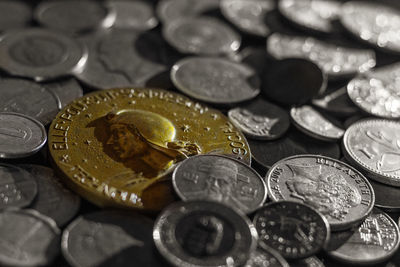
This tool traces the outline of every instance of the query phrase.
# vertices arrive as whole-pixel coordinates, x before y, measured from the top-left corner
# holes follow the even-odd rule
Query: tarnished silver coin
[[[56,96],[59,106],[60,109],[64,107],[68,104],[74,100],[83,96],[83,90],[79,83],[73,78],[67,78],[69,79],[58,80],[54,82],[44,83],[40,84],[45,88],[51,93]],[[52,119],[54,118],[53,116]]]
[[[172,181],[175,191],[182,200],[205,200],[221,202],[226,205],[241,210],[245,213],[250,213],[262,206],[266,199],[267,195],[267,191],[265,183],[256,171],[244,163],[234,159],[219,155],[210,155],[202,155],[191,157],[180,163],[173,173],[172,177]]]
[[[173,47],[178,51],[185,54],[208,55],[216,56],[219,55],[227,55],[232,54],[238,50],[241,44],[241,37],[232,29],[226,24],[219,20],[209,17],[188,17],[173,20],[164,26],[162,32],[164,39]]]
[[[374,192],[369,182],[362,174],[352,167],[344,163],[334,159],[317,155],[299,155],[283,159],[270,168],[266,176],[268,190],[269,196],[273,201],[286,200],[301,202],[309,205],[313,207],[323,214],[327,219],[333,231],[348,229],[360,222],[368,216],[372,209],[375,202],[375,197]]]
[[[281,59],[295,57],[305,58],[314,62],[331,78],[347,77],[360,72],[364,72],[374,67],[376,64],[375,54],[373,50],[348,48],[326,43],[310,37],[291,36],[278,33],[273,33],[267,40],[267,51],[273,56],[278,59]]]
[[[344,130],[338,127],[331,122],[323,116],[316,110],[310,106],[304,105],[305,106],[291,108],[290,113],[292,120],[294,124],[299,130],[312,137],[325,141],[336,141],[342,138]]]
[[[202,1],[194,0],[161,0],[158,4],[156,10],[157,14],[159,18],[163,23],[167,23],[172,21],[178,18],[185,17],[194,17],[199,16],[206,12],[213,10],[217,10],[219,8],[219,4],[220,0],[200,0]]]
[[[394,186],[400,187],[400,122],[396,121],[383,120],[379,119],[365,119],[357,122],[351,125],[346,131],[343,140],[343,152],[347,160],[364,170],[368,177],[382,183],[388,184]]]
[[[254,225],[260,238],[258,242],[275,249],[285,258],[292,260],[304,258],[314,255],[322,249],[329,239],[330,229],[327,219],[315,209],[301,203],[288,201],[271,202],[258,210],[253,220]]]
[[[275,7],[274,1],[266,0],[222,0],[220,3],[220,9],[223,15],[233,24],[238,28],[244,32],[260,36],[265,37],[270,33],[270,29],[265,22],[265,18],[268,12],[272,11]]]
[[[248,260],[244,266],[245,267],[287,267],[291,266],[289,264],[277,251],[262,244],[259,245],[264,247],[264,249],[258,248],[252,253],[251,254]]]
[[[399,228],[395,221],[388,215],[378,209],[373,209],[372,213],[364,221],[354,233],[345,243],[335,250],[328,252],[329,255],[340,261],[351,264],[376,264],[384,261],[388,259],[397,251],[400,242],[399,235]]]
[[[47,134],[43,125],[39,121],[25,115],[16,113],[0,112],[0,158],[20,158],[32,155],[39,151],[45,144],[47,140]]]
[[[68,75],[82,67],[85,63],[87,58],[87,54],[85,49],[78,42],[71,38],[60,33],[48,30],[37,28],[29,28],[21,30],[9,32],[0,37],[0,67],[11,75],[27,77],[39,81],[52,79]]]
[[[191,201],[189,202],[178,202],[169,206],[160,214],[155,223],[153,233],[153,237],[157,248],[160,252],[170,264],[181,267],[185,266],[205,266],[209,267],[238,266],[245,264],[250,254],[256,249],[257,241],[257,233],[254,227],[248,218],[227,206],[216,202],[200,201]]]
[[[182,92],[196,99],[206,102],[216,104],[231,104],[251,99],[257,96],[260,92],[260,82],[255,71],[251,68],[245,65],[221,58],[201,57],[188,57],[177,62],[171,69],[171,79],[176,87]]]
[[[42,266],[50,264],[60,252],[60,231],[52,220],[44,216],[33,210],[13,210],[11,211],[5,211],[0,213],[0,264],[3,266],[20,266],[29,267]]]
[[[357,113],[359,110],[354,104],[349,97],[347,91],[347,85],[336,90],[327,92],[324,94],[315,98],[311,101],[313,105],[323,110],[334,114],[343,117],[349,117]]]
[[[261,98],[258,98],[248,103],[232,109],[228,111],[228,117],[233,124],[237,127],[249,138],[263,140],[272,140],[280,138],[289,128],[290,124],[288,113],[283,109]]]
[[[8,30],[18,28],[22,28],[28,26],[32,19],[32,11],[30,6],[26,3],[22,1],[10,0],[4,0],[0,2],[0,31]]]

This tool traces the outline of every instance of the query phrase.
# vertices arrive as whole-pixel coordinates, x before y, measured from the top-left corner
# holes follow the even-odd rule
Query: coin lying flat
[[[8,0],[4,1],[0,1],[0,31],[13,29],[18,28],[22,28],[28,26],[31,21],[32,17],[32,11],[28,4],[22,1]]]
[[[260,91],[258,78],[254,70],[245,65],[221,58],[201,57],[189,57],[179,61],[174,65],[171,71],[171,78],[174,84],[179,90],[196,99],[215,104],[231,104],[251,99],[257,96]]]
[[[348,240],[341,246],[335,250],[328,252],[329,255],[340,261],[352,264],[375,264],[387,260],[397,251],[400,242],[398,225],[393,220],[390,216],[378,209],[374,209],[370,215],[365,220]]]
[[[16,113],[8,113],[2,112],[0,115],[0,158],[20,158],[32,155],[39,151],[45,144],[47,140],[47,135],[44,126],[38,121],[25,115]]]
[[[290,266],[286,260],[277,252],[274,249],[264,246],[264,249],[258,248],[250,255],[249,259],[244,266],[245,267],[270,267],[268,266],[275,267],[288,267]],[[259,245],[262,246],[262,244]]]
[[[155,223],[153,233],[153,237],[157,248],[167,261],[175,266],[240,266],[246,262],[251,252],[255,250],[257,242],[257,235],[256,231],[248,218],[221,204],[216,202],[200,201],[191,201],[174,203],[161,213]]]
[[[394,186],[400,186],[400,169],[399,165],[400,155],[400,122],[376,119],[365,119],[357,122],[351,125],[346,131],[343,140],[343,151],[346,158],[349,162],[353,163],[365,171],[368,177],[382,183],[388,184]]]
[[[54,82],[44,83],[40,84],[44,87],[49,91],[54,94],[59,102],[59,107],[60,109],[64,107],[71,102],[76,99],[83,96],[83,90],[82,88],[76,80],[76,79],[72,78],[68,78],[68,79],[59,80]],[[52,120],[54,117],[53,115]]]
[[[314,155],[299,155],[284,159],[276,163],[267,173],[266,178],[269,196],[273,201],[286,200],[301,202],[310,205],[319,211],[327,218],[331,228],[333,231],[348,229],[360,222],[369,215],[372,209],[375,201],[373,189],[367,180],[362,174],[352,167],[344,163],[334,159],[326,157]]]
[[[200,1],[196,0],[161,0],[158,4],[156,10],[158,17],[165,23],[171,22],[171,21],[181,17],[195,17],[200,15],[208,11],[215,10],[219,9],[219,0],[204,0]]]
[[[327,219],[321,214],[309,206],[299,203],[287,201],[281,201],[268,204],[258,210],[253,220],[253,223],[258,233],[260,238],[259,242],[265,245],[276,249],[284,258],[294,260],[308,257],[315,254],[320,251],[329,239],[330,231],[329,225]]]

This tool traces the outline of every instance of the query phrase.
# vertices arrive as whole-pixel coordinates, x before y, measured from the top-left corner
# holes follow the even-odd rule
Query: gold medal
[[[116,89],[94,92],[74,101],[62,110],[50,126],[49,135],[49,149],[56,168],[69,186],[83,197],[100,206],[111,206],[130,207],[147,210],[158,210],[174,200],[170,184],[169,175],[177,163],[193,155],[208,153],[227,154],[250,164],[250,151],[245,137],[218,111],[206,107],[178,94],[158,89],[128,89]]]

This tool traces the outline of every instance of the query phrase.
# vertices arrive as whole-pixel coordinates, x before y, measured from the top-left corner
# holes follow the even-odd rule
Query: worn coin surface
[[[257,245],[257,233],[254,227],[248,218],[234,210],[226,206],[216,202],[200,201],[192,201],[188,202],[177,202],[167,207],[159,216],[154,225],[153,236],[156,246],[159,251],[166,259],[170,263],[175,266],[216,266],[240,266],[246,262],[251,252],[255,250]]]
[[[209,11],[218,10],[219,6],[219,0],[204,0],[200,1],[196,0],[163,0],[159,1],[156,9],[157,15],[163,23],[167,23],[178,18],[185,17],[194,17],[199,16]]]
[[[201,57],[188,57],[177,62],[171,69],[171,78],[175,86],[184,93],[194,98],[205,102],[217,104],[231,104],[251,99],[257,96],[260,92],[260,83],[256,73],[253,69],[245,65],[221,58]]]
[[[346,131],[343,140],[343,151],[346,158],[349,162],[361,168],[366,174],[370,178],[382,183],[388,184],[394,186],[400,186],[400,168],[399,164],[400,158],[400,122],[377,119],[366,119],[358,121],[350,126]]]
[[[259,246],[263,246],[264,248],[265,249],[258,248],[253,252],[251,253],[249,258],[244,267],[287,267],[291,266],[288,263],[278,252],[271,248],[267,247],[261,243]]]
[[[309,205],[313,207],[323,214],[328,220],[333,231],[348,229],[360,222],[368,216],[372,209],[375,202],[375,197],[373,189],[366,178],[362,174],[352,167],[342,162],[331,158],[315,155],[298,155],[281,160],[271,167],[266,176],[268,191],[270,197],[273,201],[286,200],[301,202]]]
[[[329,239],[330,229],[327,219],[320,213],[311,207],[297,202],[284,201],[270,203],[264,206],[257,211],[253,221],[253,223],[260,237],[259,242],[275,249],[285,258],[290,260],[305,258],[313,255],[320,251]]]
[[[31,21],[32,17],[32,11],[30,6],[26,3],[22,1],[8,0],[0,1],[0,31],[8,30],[18,28],[22,28],[28,26]]]

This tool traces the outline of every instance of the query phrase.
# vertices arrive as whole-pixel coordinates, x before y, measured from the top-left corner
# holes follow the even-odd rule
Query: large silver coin
[[[174,171],[172,177],[173,186],[180,198],[185,201],[190,200],[206,200],[220,202],[228,206],[241,210],[245,213],[250,213],[262,206],[266,199],[267,195],[266,185],[258,173],[249,166],[239,161],[224,156],[216,155],[200,155],[184,160]]]
[[[226,24],[219,20],[209,17],[199,17],[191,18],[184,18],[176,19],[165,25],[164,26],[162,32],[163,36],[168,43],[178,51],[185,54],[208,55],[227,55],[232,54],[239,49],[241,42],[241,37]]]
[[[345,243],[335,250],[328,252],[329,255],[340,261],[351,264],[369,264],[367,265],[375,264],[382,262],[388,259],[397,251],[400,242],[399,235],[399,228],[395,221],[387,214],[377,209],[374,208],[372,212]]]
[[[257,232],[247,217],[226,206],[216,202],[200,201],[192,201],[188,202],[177,202],[167,207],[159,216],[156,221],[154,226],[153,237],[157,248],[167,261],[174,266],[184,267],[189,266],[225,267],[232,266],[240,266],[246,262],[251,252],[255,250],[257,243]]]
[[[22,28],[28,26],[32,19],[32,11],[30,6],[26,3],[22,1],[10,0],[4,0],[0,2],[0,31],[8,30],[18,28]]]
[[[260,83],[256,73],[253,69],[243,64],[233,62],[229,60],[221,58],[201,57],[189,57],[177,62],[172,68],[171,73],[171,79],[176,87],[184,93],[196,99],[210,103],[219,104],[231,104],[251,99],[257,96],[260,92]]]
[[[322,156],[314,155],[298,155],[281,160],[271,167],[266,176],[269,196],[273,201],[286,200],[301,202],[309,205],[313,207],[323,214],[328,220],[332,230],[341,230],[348,229],[360,222],[369,215],[375,202],[375,197],[373,189],[367,180],[362,174],[352,167],[344,163],[334,159]]]
[[[70,79],[59,80],[54,82],[46,83],[42,83],[41,85],[54,95],[56,96],[57,100],[59,103],[59,108],[61,109],[74,100],[83,96],[83,90],[79,83],[73,78],[68,78]],[[54,119],[54,117],[51,118]]]
[[[43,125],[38,121],[23,114],[0,112],[0,158],[20,158],[32,155],[39,151],[45,144],[47,140],[47,134]]]
[[[52,79],[68,75],[80,68],[85,64],[87,57],[86,50],[73,39],[59,33],[43,29],[35,28],[30,28],[17,31],[9,32],[4,35],[0,38],[0,67],[10,74],[17,76],[22,76],[34,79],[38,81]]]
[[[287,267],[291,266],[289,264],[278,252],[271,248],[264,246],[263,245],[264,249],[258,248],[250,255],[249,259],[244,266],[245,267]],[[259,245],[262,246],[262,244]]]
[[[400,122],[376,119],[368,119],[359,121],[350,126],[346,131],[343,140],[343,151],[348,161],[359,167],[366,172],[368,177],[382,183],[400,187]]]
[[[32,210],[14,210],[0,213],[0,245],[1,249],[0,256],[0,264],[3,266],[20,266],[29,267],[42,266],[50,264],[60,252],[60,231],[52,220]]]
[[[167,23],[172,21],[178,18],[185,17],[195,17],[201,15],[207,11],[216,10],[219,8],[219,0],[200,0],[202,1],[196,0],[161,0],[158,4],[156,10],[157,14],[159,18],[163,23]]]
[[[376,64],[375,54],[373,50],[348,48],[338,46],[320,41],[311,37],[305,37],[284,35],[279,33],[273,33],[267,40],[267,51],[273,56],[278,59],[297,57],[308,59],[319,65],[322,70],[331,78],[347,77],[360,72],[364,72],[374,67]]]

